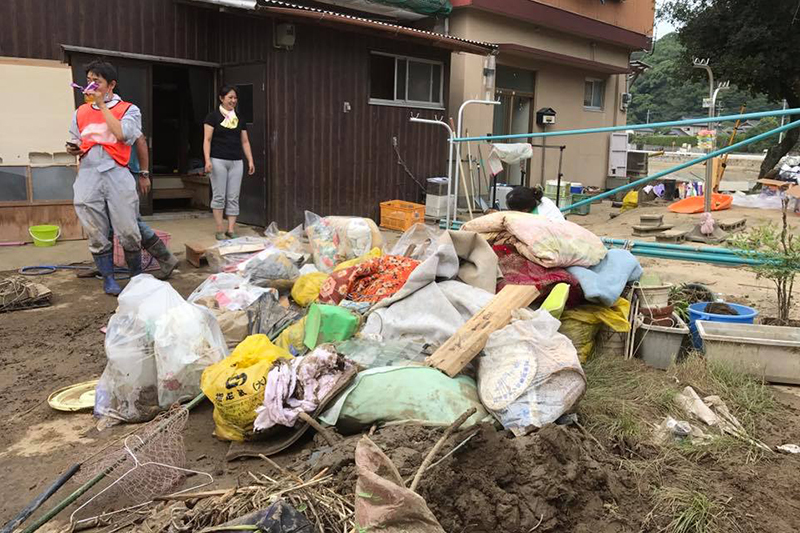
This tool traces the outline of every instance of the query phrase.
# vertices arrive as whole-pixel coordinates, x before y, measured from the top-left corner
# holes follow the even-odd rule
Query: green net
[[[375,3],[405,9],[418,13],[432,16],[439,15],[449,15],[452,10],[452,6],[449,0],[371,0]]]

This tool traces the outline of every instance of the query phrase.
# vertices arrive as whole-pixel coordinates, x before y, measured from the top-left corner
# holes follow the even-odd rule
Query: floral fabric
[[[420,262],[406,257],[387,255],[360,264],[346,269],[334,272],[330,275],[321,288],[318,302],[338,305],[340,301],[347,299],[354,302],[365,302],[374,303],[391,296],[401,289]]]

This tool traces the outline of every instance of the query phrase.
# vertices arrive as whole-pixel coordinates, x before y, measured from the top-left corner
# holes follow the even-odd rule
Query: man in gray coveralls
[[[114,278],[113,244],[109,237],[112,229],[119,239],[131,277],[141,273],[141,237],[137,221],[139,205],[136,183],[127,167],[131,153],[131,147],[141,135],[141,113],[138,107],[123,100],[113,92],[117,81],[116,69],[109,63],[97,59],[86,66],[87,82],[95,82],[98,87],[85,93],[86,100],[93,102],[81,105],[75,113],[69,131],[73,142],[67,146],[69,152],[80,157],[80,165],[74,188],[74,207],[83,227],[88,236],[89,248],[104,281],[104,291],[108,294],[117,295],[122,291]]]

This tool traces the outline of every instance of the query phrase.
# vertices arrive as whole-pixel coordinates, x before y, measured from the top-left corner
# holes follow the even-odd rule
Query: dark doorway
[[[240,195],[240,212],[239,219],[242,223],[260,226],[266,226],[268,222],[266,199],[267,189],[266,184],[267,174],[265,148],[265,122],[266,118],[265,105],[265,68],[263,63],[225,67],[223,76],[224,84],[237,86],[239,96],[237,116],[246,123],[256,170],[253,176],[244,175]]]

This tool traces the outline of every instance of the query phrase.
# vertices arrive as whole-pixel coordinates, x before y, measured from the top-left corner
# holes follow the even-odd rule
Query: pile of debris
[[[554,531],[613,520],[625,528],[636,524],[612,511],[620,501],[637,502],[635,482],[612,466],[613,457],[578,422],[574,412],[587,387],[583,364],[593,357],[633,354],[631,327],[637,320],[627,297],[643,273],[640,264],[627,250],[608,250],[597,236],[575,224],[517,212],[499,212],[475,219],[456,231],[439,232],[420,224],[410,228],[390,250],[373,221],[355,217],[321,217],[307,212],[305,225],[285,233],[272,225],[262,237],[245,237],[221,242],[206,252],[213,273],[185,300],[168,285],[145,274],[133,279],[122,293],[106,334],[107,367],[97,386],[95,413],[103,426],[152,420],[145,431],[129,436],[107,462],[91,472],[128,494],[126,512],[86,518],[86,503],[70,518],[73,526],[113,524],[115,530],[180,531],[418,531]],[[184,462],[145,452],[166,449],[165,428],[171,428],[170,450],[181,445],[177,420],[206,397],[213,403],[214,436],[231,443],[227,459],[255,458],[263,464],[235,487],[202,490],[214,480],[211,474],[190,470]],[[307,432],[315,432],[315,447],[299,450],[291,467],[280,466],[269,458],[296,445]],[[147,494],[131,492],[133,480],[170,480]],[[175,493],[187,477],[199,483]],[[673,420],[664,423],[673,433],[684,426]]]

